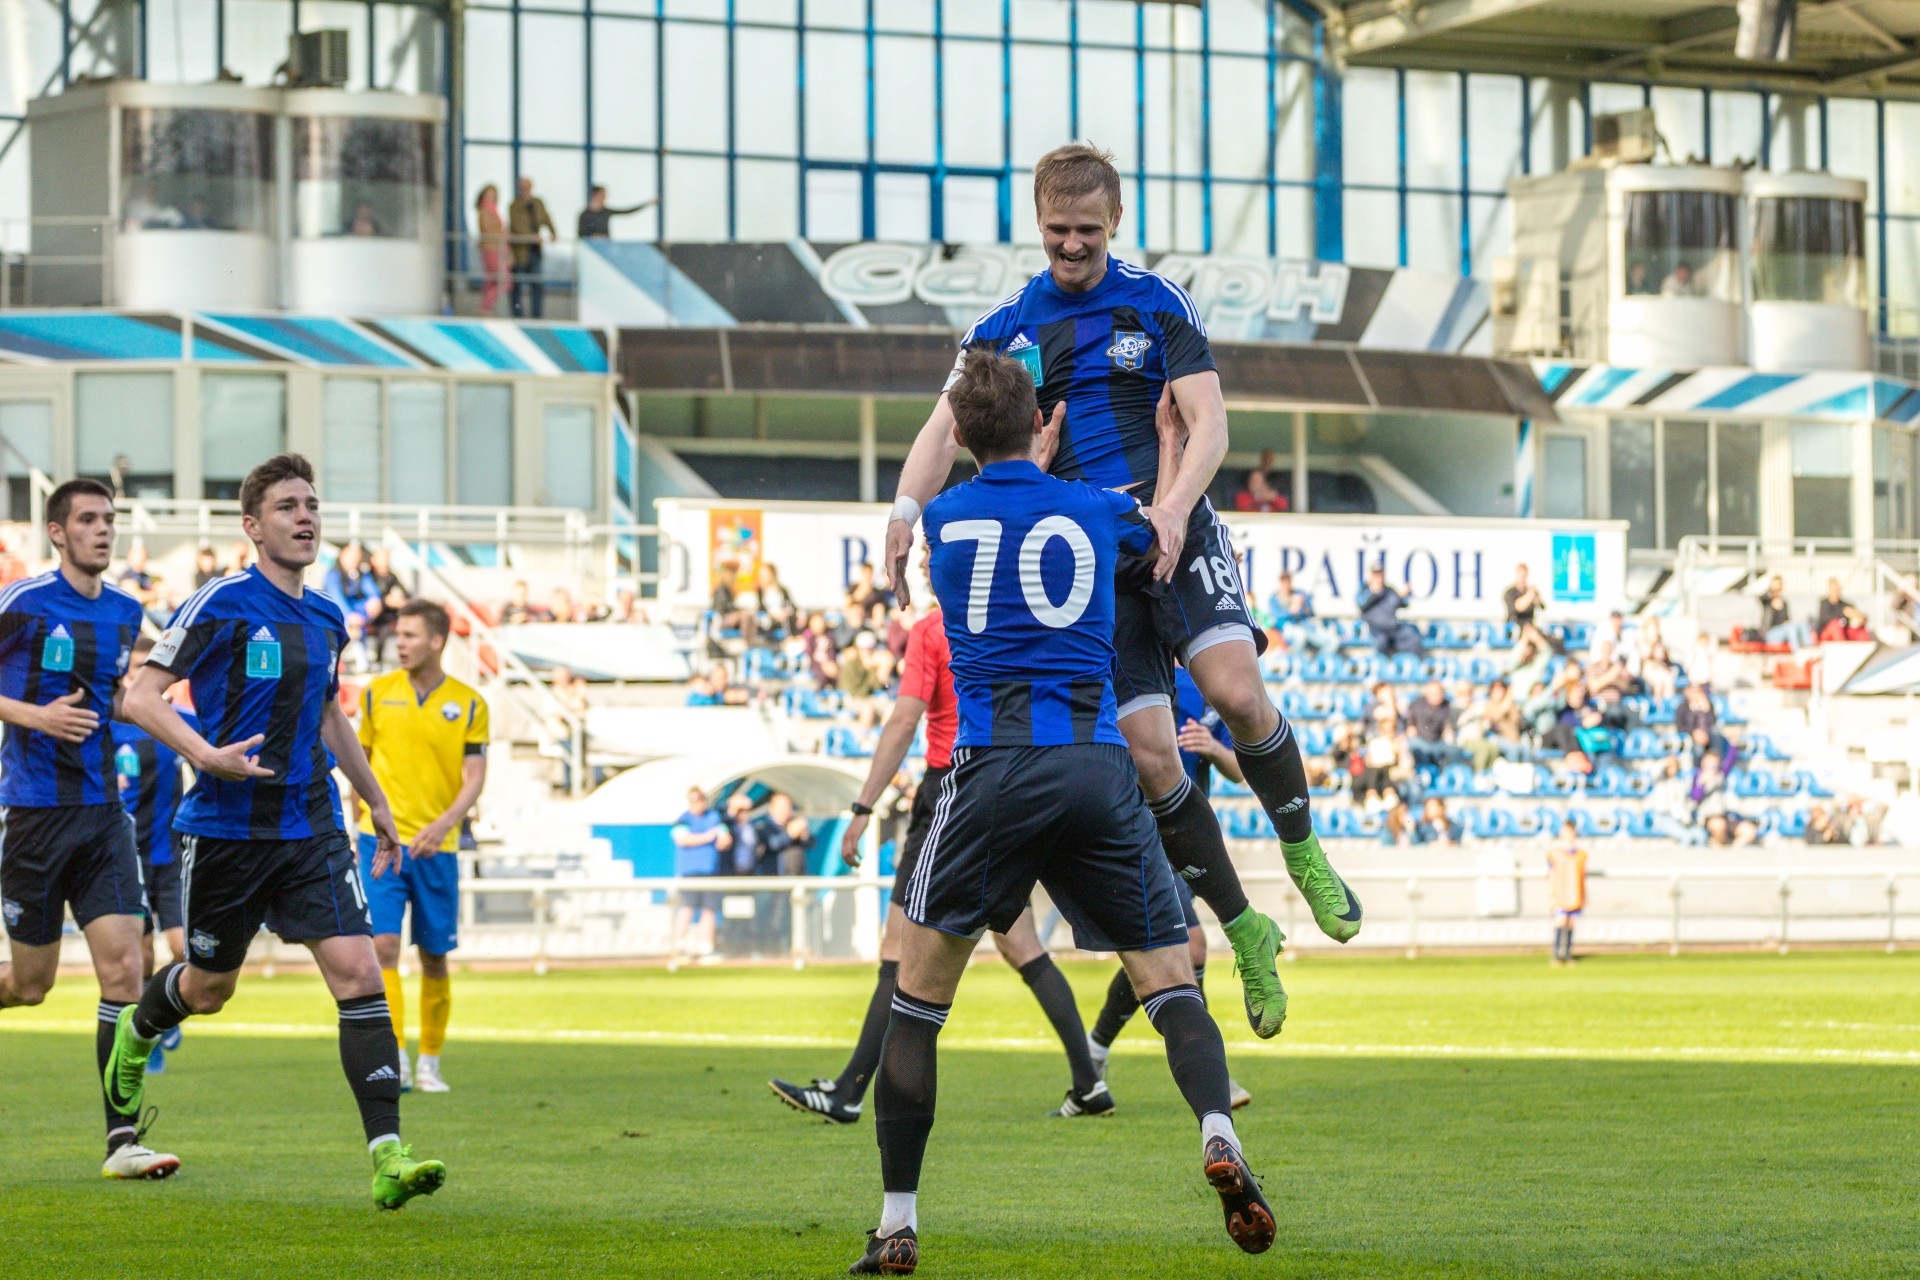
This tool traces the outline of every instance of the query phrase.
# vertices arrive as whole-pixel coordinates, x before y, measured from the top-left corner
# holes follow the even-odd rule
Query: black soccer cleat
[[[816,1078],[810,1086],[802,1086],[777,1078],[769,1081],[769,1087],[782,1102],[797,1110],[822,1117],[828,1123],[846,1125],[857,1123],[861,1115],[863,1105],[859,1102],[847,1104],[834,1097],[838,1084],[830,1079]]]
[[[848,1268],[848,1275],[910,1275],[916,1270],[918,1259],[918,1238],[913,1228],[906,1227],[886,1236],[881,1236],[875,1231],[869,1231],[865,1253]]]
[[[1082,1116],[1110,1116],[1116,1108],[1116,1102],[1104,1080],[1099,1078],[1094,1086],[1083,1094],[1069,1088],[1061,1105],[1048,1114],[1053,1118],[1070,1118]]]
[[[1220,1196],[1228,1234],[1243,1251],[1256,1254],[1266,1251],[1274,1242],[1276,1235],[1275,1219],[1256,1179],[1239,1151],[1222,1137],[1208,1139],[1204,1151],[1205,1177]]]

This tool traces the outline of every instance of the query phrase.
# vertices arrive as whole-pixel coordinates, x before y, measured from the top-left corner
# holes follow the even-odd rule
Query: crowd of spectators
[[[686,808],[669,831],[675,850],[675,874],[688,878],[806,875],[808,854],[816,842],[810,822],[798,810],[790,794],[774,791],[760,800],[742,788],[727,797],[724,810],[716,810],[704,789],[689,789]],[[722,922],[727,894],[717,891],[695,890],[684,893],[676,916],[673,949],[676,955],[701,963],[718,963],[723,952],[754,957],[783,953],[790,947],[791,900],[784,891],[752,892],[752,912]]]

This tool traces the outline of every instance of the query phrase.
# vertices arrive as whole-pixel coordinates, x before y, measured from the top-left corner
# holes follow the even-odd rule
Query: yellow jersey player
[[[1570,820],[1562,824],[1559,842],[1548,850],[1550,892],[1555,925],[1553,952],[1553,963],[1556,967],[1572,963],[1573,930],[1575,921],[1586,906],[1588,853],[1577,844],[1575,824]]]
[[[414,600],[399,609],[394,635],[400,669],[374,679],[361,694],[358,735],[390,804],[402,848],[398,871],[377,879],[369,873],[376,846],[372,828],[362,821],[359,846],[378,956],[400,1052],[402,1087],[437,1093],[448,1092],[439,1067],[452,1005],[447,957],[456,947],[459,916],[458,840],[461,823],[484,787],[490,730],[487,703],[474,689],[445,674],[441,662],[451,627],[446,609],[432,601]],[[401,925],[409,905],[412,910],[411,937],[420,959],[420,1038],[417,1071],[411,1067],[406,1050],[403,991],[398,970]]]

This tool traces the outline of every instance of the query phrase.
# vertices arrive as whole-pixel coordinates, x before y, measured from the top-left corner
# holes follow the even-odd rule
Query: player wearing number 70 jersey
[[[399,1140],[399,1061],[355,852],[344,827],[330,767],[334,758],[369,809],[380,847],[372,869],[377,876],[393,867],[398,849],[390,808],[339,702],[338,660],[347,638],[341,607],[301,582],[318,551],[321,523],[311,466],[297,455],[281,455],[255,468],[241,486],[242,526],[259,551],[255,568],[211,581],[184,604],[124,695],[126,717],[194,765],[200,777],[178,811],[187,956],[150,979],[137,1006],[122,1012],[105,1076],[108,1105],[131,1117],[142,1105],[147,1060],[156,1041],[190,1015],[216,1014],[232,996],[250,942],[264,922],[286,940],[307,944],[338,1006],[340,1058],[356,1100],[375,1167],[373,1195],[378,1208],[394,1209],[441,1186],[446,1170],[438,1161],[414,1162]],[[186,724],[163,694],[180,679],[189,682],[204,737]]]

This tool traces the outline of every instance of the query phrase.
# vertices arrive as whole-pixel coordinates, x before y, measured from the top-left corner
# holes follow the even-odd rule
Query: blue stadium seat
[[[1782,811],[1770,810],[1768,816],[1774,819],[1770,830],[1763,829],[1764,833],[1791,839],[1804,838],[1808,821],[1808,811],[1803,809]]]
[[[1616,815],[1608,814],[1597,814],[1584,808],[1573,808],[1568,815],[1575,823],[1576,836],[1585,839],[1610,837],[1618,833],[1618,819]]]
[[[1423,682],[1420,659],[1409,653],[1396,653],[1385,665],[1380,677],[1396,684],[1414,684]]]
[[[846,758],[862,758],[871,756],[872,752],[861,743],[853,730],[845,726],[832,726],[826,732],[824,743],[826,754],[831,757]]]
[[[1313,756],[1326,754],[1331,749],[1332,730],[1322,725],[1308,725],[1298,728],[1300,750],[1306,755]]]
[[[776,650],[756,647],[746,650],[744,662],[744,675],[748,681],[766,681],[786,678],[789,673],[785,656]]]
[[[787,691],[784,701],[787,713],[809,719],[832,719],[837,715],[839,707],[839,697],[837,693],[801,688],[792,688]]]
[[[1215,798],[1244,798],[1253,796],[1252,789],[1242,782],[1237,782],[1223,775],[1216,770],[1213,775],[1212,793]]]
[[[1445,799],[1457,799],[1471,795],[1473,777],[1470,768],[1464,764],[1454,763],[1438,771],[1427,790],[1427,794]]]
[[[1769,776],[1762,771],[1755,770],[1737,769],[1728,778],[1728,788],[1737,798],[1758,798],[1772,795]]]
[[[1621,754],[1624,759],[1635,761],[1662,759],[1667,753],[1661,747],[1659,737],[1652,730],[1645,728],[1634,728],[1627,733]]]
[[[1674,713],[1680,701],[1679,696],[1656,701],[1648,700],[1648,709],[1642,717],[1644,724],[1660,726],[1671,726],[1674,721]]]
[[[1294,674],[1297,665],[1293,656],[1289,652],[1271,650],[1264,656],[1262,664],[1269,679],[1286,680]]]
[[[1835,794],[1833,790],[1824,784],[1811,771],[1801,770],[1795,775],[1800,786],[1808,796],[1823,799],[1832,798]]]
[[[1332,708],[1340,718],[1348,720],[1362,719],[1367,713],[1368,694],[1360,690],[1337,691],[1332,697]]]
[[[1497,665],[1490,659],[1483,657],[1474,657],[1467,662],[1466,677],[1476,685],[1487,685],[1500,677],[1501,673]]]

